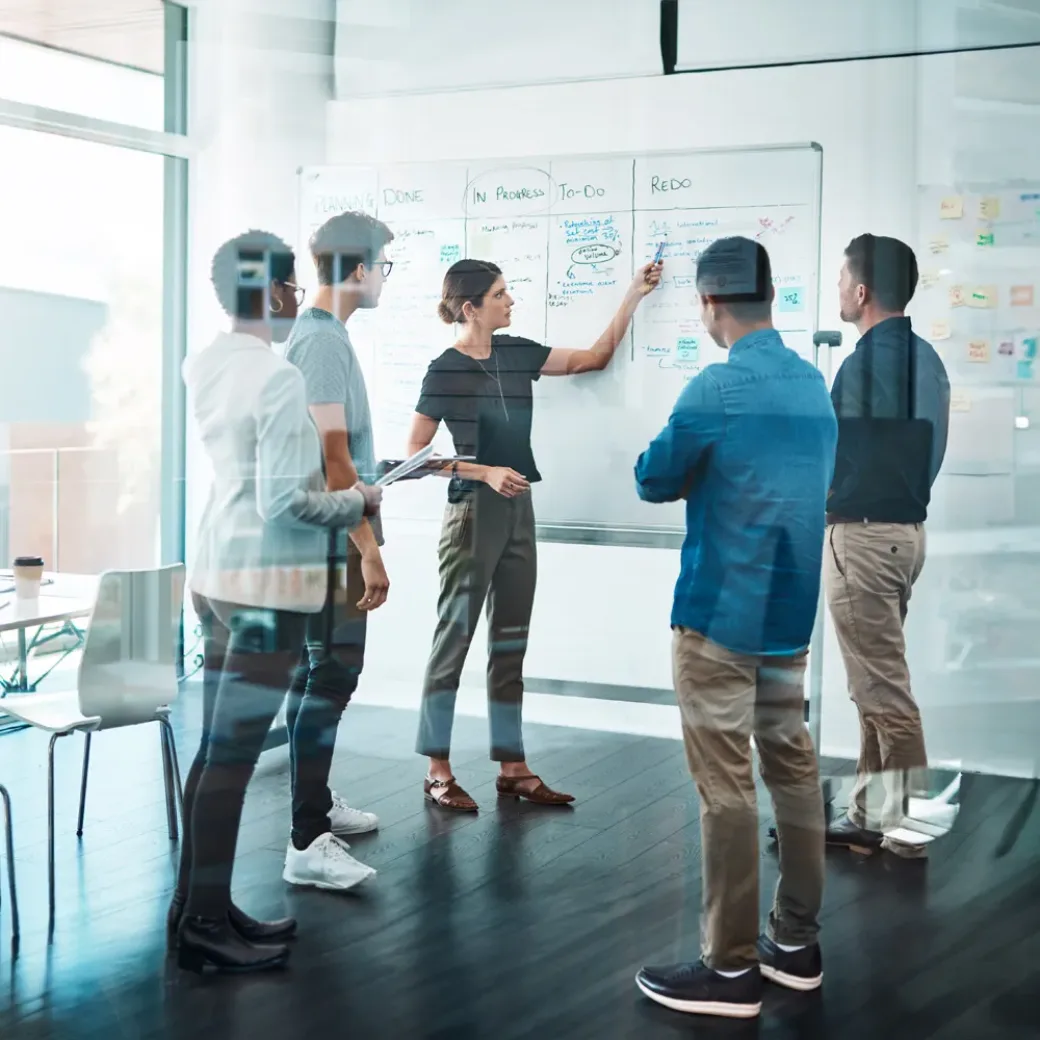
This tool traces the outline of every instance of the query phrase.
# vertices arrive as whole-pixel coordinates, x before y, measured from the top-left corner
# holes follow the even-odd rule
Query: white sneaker
[[[347,844],[330,833],[324,833],[303,851],[297,850],[290,841],[286,856],[283,879],[290,884],[332,891],[345,891],[376,875],[376,870],[360,862],[349,854]]]
[[[351,808],[344,799],[332,791],[332,807],[329,813],[329,818],[332,832],[337,835],[367,833],[376,830],[379,825],[379,819],[375,814]]]

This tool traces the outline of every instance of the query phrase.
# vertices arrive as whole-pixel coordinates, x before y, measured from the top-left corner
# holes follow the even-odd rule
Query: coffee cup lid
[[[20,556],[15,558],[14,562],[14,566],[19,567],[39,567],[44,565],[44,560],[39,556]]]

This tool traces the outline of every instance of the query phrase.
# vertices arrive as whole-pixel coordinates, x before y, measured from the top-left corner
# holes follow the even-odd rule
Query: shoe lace
[[[329,834],[324,848],[325,856],[330,860],[343,862],[356,863],[355,858],[350,854],[348,850],[350,846],[344,841],[336,836]]]
[[[333,792],[332,797],[333,807],[339,812],[355,818],[363,818],[367,815],[360,810],[353,808],[339,795]]]

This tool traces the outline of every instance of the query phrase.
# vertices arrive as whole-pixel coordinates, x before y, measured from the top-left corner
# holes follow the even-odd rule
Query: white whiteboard
[[[815,144],[750,150],[533,159],[519,162],[434,163],[376,167],[319,167],[300,170],[301,243],[331,215],[360,208],[386,222],[396,236],[387,253],[395,264],[378,309],[357,313],[350,321],[351,336],[364,367],[372,401],[377,453],[382,458],[402,455],[427,364],[453,342],[454,332],[435,315],[444,271],[463,256],[493,261],[502,268],[516,302],[511,332],[557,347],[589,347],[606,327],[636,269],[653,258],[660,241],[666,244],[664,285],[644,302],[624,343],[606,372],[561,379],[544,378],[536,384],[533,446],[543,482],[535,487],[536,512],[543,537],[637,544],[683,528],[683,505],[649,506],[637,500],[633,480],[634,461],[663,426],[682,387],[702,367],[726,358],[703,332],[693,278],[697,256],[716,238],[738,234],[760,239],[771,254],[777,291],[776,322],[789,346],[812,360],[817,313],[822,152]],[[433,478],[396,488],[383,505],[387,516],[439,519],[446,491],[444,481]]]

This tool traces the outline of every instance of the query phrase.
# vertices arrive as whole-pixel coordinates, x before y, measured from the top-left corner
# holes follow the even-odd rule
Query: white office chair
[[[4,711],[34,727],[52,733],[48,753],[48,854],[50,923],[53,927],[55,906],[54,750],[57,739],[84,731],[85,741],[77,835],[82,837],[92,732],[146,723],[159,723],[170,841],[178,840],[177,820],[182,804],[181,780],[168,708],[178,696],[176,657],[184,587],[183,563],[151,570],[103,572],[78,667],[76,690],[19,695],[4,700]]]

